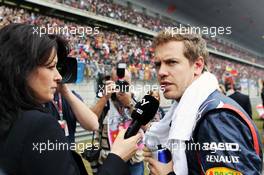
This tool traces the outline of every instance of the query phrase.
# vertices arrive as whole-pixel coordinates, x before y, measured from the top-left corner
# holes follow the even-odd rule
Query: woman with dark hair
[[[28,175],[34,174],[43,175],[55,174],[58,175],[76,175],[80,174],[79,168],[74,159],[67,144],[67,140],[56,119],[47,112],[43,106],[43,104],[52,100],[57,87],[62,78],[56,67],[58,60],[58,55],[63,53],[66,48],[59,44],[60,37],[45,35],[40,36],[33,30],[33,26],[22,24],[11,24],[0,29],[0,121],[0,171],[7,174]],[[140,135],[124,140],[121,135],[112,148],[112,153],[106,162],[105,166],[102,167],[101,174],[110,174],[106,168],[111,164],[111,160],[116,160],[125,165],[125,161],[136,151],[136,142],[140,139]],[[128,172],[125,167],[121,173]]]

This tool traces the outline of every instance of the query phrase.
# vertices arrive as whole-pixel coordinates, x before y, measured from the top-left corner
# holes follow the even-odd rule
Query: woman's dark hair
[[[36,26],[29,25],[23,24],[11,24],[0,29],[0,98],[0,137],[4,137],[8,132],[13,123],[18,116],[20,110],[26,109],[30,109],[39,108],[40,106],[33,97],[31,89],[27,86],[27,78],[30,73],[39,66],[48,65],[47,62],[52,52],[52,48],[56,50],[54,51],[63,50],[63,48],[58,49],[58,45],[63,46],[62,41],[59,37],[52,35],[40,35],[33,29],[36,29]]]

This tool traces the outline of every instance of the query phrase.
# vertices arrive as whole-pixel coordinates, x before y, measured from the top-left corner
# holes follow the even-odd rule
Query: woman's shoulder
[[[44,112],[44,110],[42,111],[37,109],[33,109],[31,110],[21,110],[21,116],[28,117],[34,116],[35,117],[41,117],[51,115],[47,112]]]
[[[43,112],[39,110],[22,110],[20,113],[18,118],[16,122],[15,123],[15,128],[20,130],[24,128],[24,129],[29,131],[31,132],[35,132],[39,130],[41,131],[44,128],[56,129],[58,128],[58,124],[57,119],[50,114],[46,112]],[[44,129],[43,131],[45,131]]]
[[[64,142],[64,134],[56,118],[51,115],[51,114],[37,110],[25,110],[20,112],[20,115],[18,119],[15,123],[12,129],[14,134],[15,133],[19,133],[19,134],[24,141],[22,142],[40,142],[48,140],[54,140],[58,139],[61,140],[61,138]]]
[[[21,110],[19,113],[18,118],[14,122],[11,127],[9,132],[7,138],[4,143],[3,143],[6,150],[13,149],[15,144],[16,146],[16,150],[21,150],[26,143],[26,142],[31,140],[35,137],[39,137],[43,135],[45,135],[46,130],[50,131],[54,128],[58,128],[56,120],[50,115],[47,113],[36,110]]]
[[[34,110],[22,110],[19,116],[19,119],[25,121],[35,122],[42,121],[56,121],[55,117],[53,117],[50,113],[44,112],[36,109]]]

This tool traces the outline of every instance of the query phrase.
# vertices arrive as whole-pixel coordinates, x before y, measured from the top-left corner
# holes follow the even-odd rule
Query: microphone
[[[132,136],[136,135],[142,125],[146,125],[151,119],[153,119],[158,109],[159,105],[159,101],[154,97],[150,95],[145,95],[142,100],[135,105],[135,109],[132,112],[131,116],[133,120],[132,121],[125,134],[124,138],[126,139]]]

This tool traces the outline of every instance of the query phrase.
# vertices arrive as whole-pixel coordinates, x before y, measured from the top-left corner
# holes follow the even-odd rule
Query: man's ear
[[[197,76],[201,75],[203,70],[205,66],[204,59],[204,58],[200,56],[195,60],[194,65],[194,75]]]

